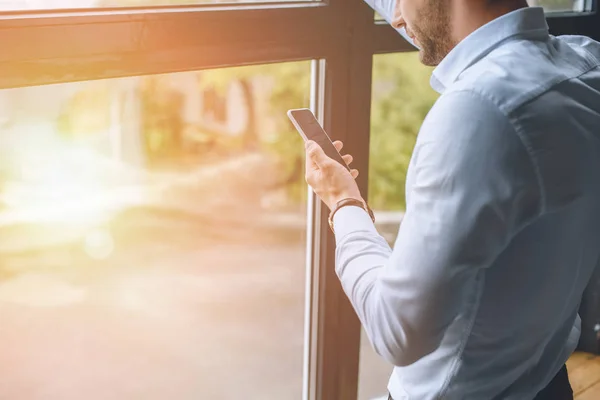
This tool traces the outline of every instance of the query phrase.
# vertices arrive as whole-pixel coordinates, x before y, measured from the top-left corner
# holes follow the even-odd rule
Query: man
[[[419,48],[422,62],[436,67],[430,82],[441,95],[422,125],[407,176],[407,209],[393,252],[378,234],[354,180],[357,170],[350,173],[323,153],[313,141],[307,144],[306,179],[332,212],[337,245],[336,271],[377,353],[395,366],[388,388],[392,399],[568,399],[573,397],[564,365],[576,346],[581,328],[577,312],[583,291],[600,257],[600,44],[584,37],[554,37],[549,34],[542,8],[529,8],[524,0],[397,0],[368,1],[398,29],[404,29]]]

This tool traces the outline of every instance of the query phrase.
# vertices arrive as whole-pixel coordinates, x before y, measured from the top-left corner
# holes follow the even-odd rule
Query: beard
[[[451,15],[449,2],[445,0],[427,0],[423,8],[418,14],[417,23],[414,28],[413,31],[420,48],[420,59],[423,64],[429,66],[437,66],[448,54],[456,46],[451,37]]]

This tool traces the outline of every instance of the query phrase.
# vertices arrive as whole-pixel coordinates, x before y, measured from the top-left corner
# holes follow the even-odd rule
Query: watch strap
[[[331,229],[335,234],[333,221],[335,215],[337,211],[344,207],[349,206],[354,206],[359,207],[366,211],[369,215],[372,221],[375,222],[375,218],[373,212],[367,204],[366,202],[353,198],[348,198],[339,201],[334,208],[330,212],[328,221]]]

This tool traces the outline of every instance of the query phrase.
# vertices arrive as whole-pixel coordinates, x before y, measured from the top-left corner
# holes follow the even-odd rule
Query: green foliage
[[[265,144],[265,149],[278,158],[283,171],[283,175],[287,177],[286,183],[289,196],[298,200],[306,198],[306,189],[304,179],[304,145],[300,136],[287,118],[287,110],[294,108],[310,107],[310,62],[298,62],[277,65],[275,76],[277,77],[270,98],[270,114],[275,116],[276,133]]]
[[[439,95],[430,88],[429,81],[432,70],[420,64],[417,52],[376,56],[374,60],[373,83],[373,99],[371,129],[371,144],[369,182],[369,201],[374,209],[403,210],[405,206],[405,178],[415,141],[422,122]]]
[[[181,110],[183,106],[183,95],[165,85],[160,75],[145,77],[139,89],[141,97],[142,121],[142,130],[144,139],[146,154],[151,163],[157,162],[157,160],[173,158],[181,154],[183,143],[183,122],[181,118]]]
[[[298,166],[303,165],[304,151],[302,140],[289,121],[286,114],[288,109],[308,107],[310,102],[310,61],[299,62],[239,67],[202,71],[200,81],[203,88],[210,86],[224,94],[230,82],[245,79],[254,81],[256,87],[265,86],[268,81],[269,88],[261,88],[269,93],[267,101],[269,106],[257,117],[263,121],[267,115],[272,121],[274,130],[267,132],[261,132],[260,149],[276,159],[286,189],[291,200],[303,200],[306,194],[303,169]],[[260,94],[255,90],[254,99],[257,103],[261,101]]]

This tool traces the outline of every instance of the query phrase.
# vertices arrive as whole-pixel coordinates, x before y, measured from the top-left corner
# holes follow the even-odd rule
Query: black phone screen
[[[342,157],[333,144],[331,140],[318,121],[310,110],[292,110],[289,114],[292,121],[301,134],[307,140],[315,141],[324,151],[327,156],[335,160],[348,169],[350,169],[345,162]]]

